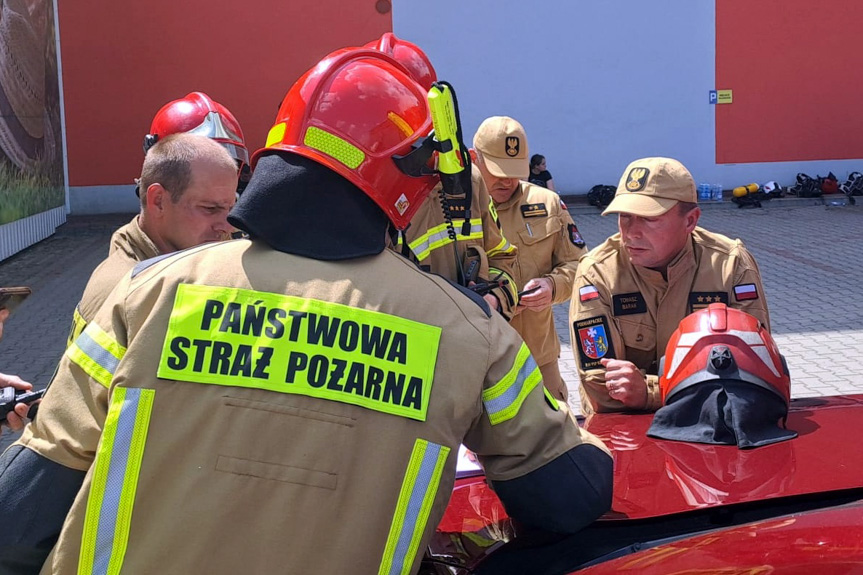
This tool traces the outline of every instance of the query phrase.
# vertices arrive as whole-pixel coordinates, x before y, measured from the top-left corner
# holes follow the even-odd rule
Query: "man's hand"
[[[553,283],[551,279],[543,277],[541,278],[533,278],[526,283],[522,291],[525,292],[536,289],[535,290],[520,297],[518,305],[532,311],[540,311],[547,308],[552,304],[553,294]]]
[[[15,406],[14,411],[7,414],[6,419],[6,423],[13,431],[17,431],[23,429],[25,421],[30,405],[21,403]],[[24,391],[29,391],[33,386],[16,375],[8,375],[0,373],[0,387],[12,387]]]
[[[492,310],[500,312],[502,308],[501,309],[500,303],[498,299],[493,293],[488,293],[482,296],[484,300],[488,303]]]
[[[600,362],[606,370],[605,377],[605,383],[610,397],[621,402],[626,406],[633,409],[646,409],[648,397],[646,380],[640,370],[630,361],[604,358]]]

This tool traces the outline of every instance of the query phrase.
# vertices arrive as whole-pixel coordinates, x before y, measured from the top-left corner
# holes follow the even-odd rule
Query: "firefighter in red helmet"
[[[659,438],[704,443],[737,445],[742,448],[757,447],[796,437],[796,432],[784,428],[790,400],[790,378],[786,363],[769,332],[754,316],[720,303],[715,303],[684,318],[670,339],[661,363],[659,382],[663,406],[657,411],[648,435]]]
[[[460,443],[476,452],[509,513],[527,524],[570,534],[609,509],[612,459],[544,396],[539,372],[521,338],[481,300],[386,249],[388,227],[403,229],[438,177],[404,175],[394,160],[428,138],[432,127],[425,91],[391,58],[370,49],[334,52],[299,79],[286,96],[264,148],[253,155],[254,176],[229,217],[250,239],[206,245],[142,265],[123,280],[64,358],[36,421],[0,461],[0,519],[61,530],[48,569],[60,573],[108,564],[129,573],[154,573],[169,558],[171,571],[181,573],[413,573],[450,497]],[[31,541],[26,534],[15,543],[50,550],[54,541]],[[68,510],[49,526],[44,514],[63,506]],[[52,490],[38,489],[47,476],[56,480]],[[62,499],[72,485],[75,498]]]
[[[112,236],[108,256],[94,271],[76,308],[67,346],[77,338],[119,280],[139,262],[149,258],[209,242],[229,239],[233,229],[227,222],[227,214],[250,177],[249,156],[239,124],[231,112],[202,92],[195,92],[166,104],[156,113],[143,145],[145,156],[141,177],[136,179],[136,194],[140,199],[140,213],[128,224],[118,229]],[[229,176],[227,157],[231,158],[234,168],[234,176]],[[220,145],[216,147],[201,140],[203,136]],[[195,137],[170,138],[182,134]],[[154,147],[167,140],[164,146]],[[148,152],[155,149],[154,157]]]
[[[153,119],[149,133],[145,136],[143,146],[145,154],[159,139],[175,133],[186,133],[206,136],[220,143],[237,163],[239,172],[237,192],[242,193],[251,175],[248,152],[241,127],[233,114],[223,105],[215,101],[203,92],[192,92],[184,97],[165,104],[157,113]]]
[[[483,296],[491,306],[499,311],[508,319],[514,314],[517,302],[517,289],[513,271],[516,258],[517,248],[507,240],[501,228],[485,184],[477,167],[471,166],[469,191],[457,194],[439,184],[418,209],[412,220],[410,228],[394,242],[394,249],[415,260],[423,268],[464,286],[487,285],[488,280],[496,281],[496,286]],[[428,57],[419,46],[386,32],[377,40],[365,45],[391,56],[407,70],[411,77],[427,90],[437,82],[437,74]]]

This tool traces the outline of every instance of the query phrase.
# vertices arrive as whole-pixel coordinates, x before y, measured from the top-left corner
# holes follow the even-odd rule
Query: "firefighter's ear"
[[[164,208],[165,201],[168,201],[168,192],[160,183],[153,183],[146,189],[145,204],[147,210],[161,212]]]

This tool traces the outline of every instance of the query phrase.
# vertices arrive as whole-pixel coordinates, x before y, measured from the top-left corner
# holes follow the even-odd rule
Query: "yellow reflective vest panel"
[[[92,273],[74,313],[72,325],[67,343],[67,348],[81,333],[122,277],[131,270],[139,262],[159,255],[159,251],[147,235],[140,229],[137,214],[129,223],[115,231],[111,238],[108,257],[100,263]]]
[[[500,302],[503,315],[508,318],[513,314],[517,293],[512,274],[517,250],[507,239],[502,231],[486,188],[478,170],[474,165],[472,173],[472,186],[471,219],[468,234],[464,233],[465,200],[463,196],[448,198],[453,230],[456,234],[455,249],[445,219],[438,186],[432,191],[419,209],[405,233],[411,251],[422,268],[444,277],[453,282],[458,282],[458,264],[467,272],[473,261],[477,262],[476,277],[488,280],[507,280],[507,285],[492,291]],[[399,243],[393,249],[400,253],[402,248]]]
[[[423,549],[441,517],[452,488],[458,447],[462,442],[478,454],[491,480],[509,480],[525,475],[585,441],[596,442],[546,400],[537,366],[520,337],[498,314],[490,314],[440,277],[417,270],[414,264],[388,250],[376,256],[341,262],[318,261],[277,252],[244,239],[194,248],[154,262],[147,269],[125,277],[65,355],[36,420],[25,431],[19,443],[58,463],[88,472],[44,573],[124,572],[129,573],[411,573],[417,570]]]
[[[508,201],[495,205],[503,232],[518,247],[514,271],[519,292],[530,279],[544,277],[553,282],[553,305],[569,301],[579,258],[588,251],[581,236],[557,193],[540,186],[522,182]],[[557,359],[560,352],[560,343],[554,326],[553,311],[551,307],[537,312],[520,309],[509,322],[524,339],[539,365],[544,365]]]
[[[720,302],[753,315],[769,329],[770,325],[766,297],[756,261],[740,241],[697,227],[683,250],[668,267],[666,280],[660,272],[632,264],[621,244],[620,234],[615,234],[584,257],[578,267],[570,309],[570,336],[581,383],[580,391],[584,413],[629,410],[621,402],[610,397],[605,386],[605,370],[599,361],[605,357],[632,361],[645,375],[648,388],[647,410],[655,410],[662,406],[658,380],[658,366],[671,336],[685,316],[712,303]]]

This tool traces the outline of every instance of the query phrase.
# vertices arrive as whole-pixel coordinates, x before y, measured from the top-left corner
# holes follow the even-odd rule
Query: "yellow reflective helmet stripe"
[[[147,437],[155,390],[116,387],[113,392],[104,428],[95,459],[90,488],[87,501],[77,575],[116,575],[120,573],[127,546],[138,480]]]
[[[311,397],[350,404],[393,415],[425,421],[432,388],[441,332],[439,327],[380,312],[314,299],[236,288],[181,284],[177,290],[157,371],[158,378],[214,385],[243,387]]]
[[[434,250],[452,243],[448,233],[448,226],[444,223],[431,228],[425,233],[417,237],[414,241],[410,242],[409,247],[419,261],[426,259]],[[480,218],[471,218],[470,222],[471,226],[469,235],[462,235],[461,230],[464,220],[462,219],[453,219],[452,223],[456,233],[456,237],[457,241],[463,241],[483,238],[482,222]]]
[[[496,425],[515,417],[528,394],[542,381],[540,370],[525,344],[522,343],[512,367],[503,379],[490,388],[483,391],[482,399],[492,425]]]
[[[408,575],[415,559],[438,489],[450,448],[421,439],[417,439],[414,446],[403,481],[379,571],[379,575]]]
[[[267,148],[271,148],[276,145],[282,143],[285,135],[287,126],[285,122],[281,122],[273,126],[270,130],[269,130],[265,146]]]
[[[67,357],[91,377],[105,387],[109,387],[115,371],[120,361],[126,353],[126,348],[121,345],[95,323],[90,323],[65,352]]]
[[[365,155],[360,149],[341,138],[335,135],[314,126],[307,127],[304,139],[304,144],[309,147],[322,152],[336,159],[351,169],[355,169],[365,160]]]

